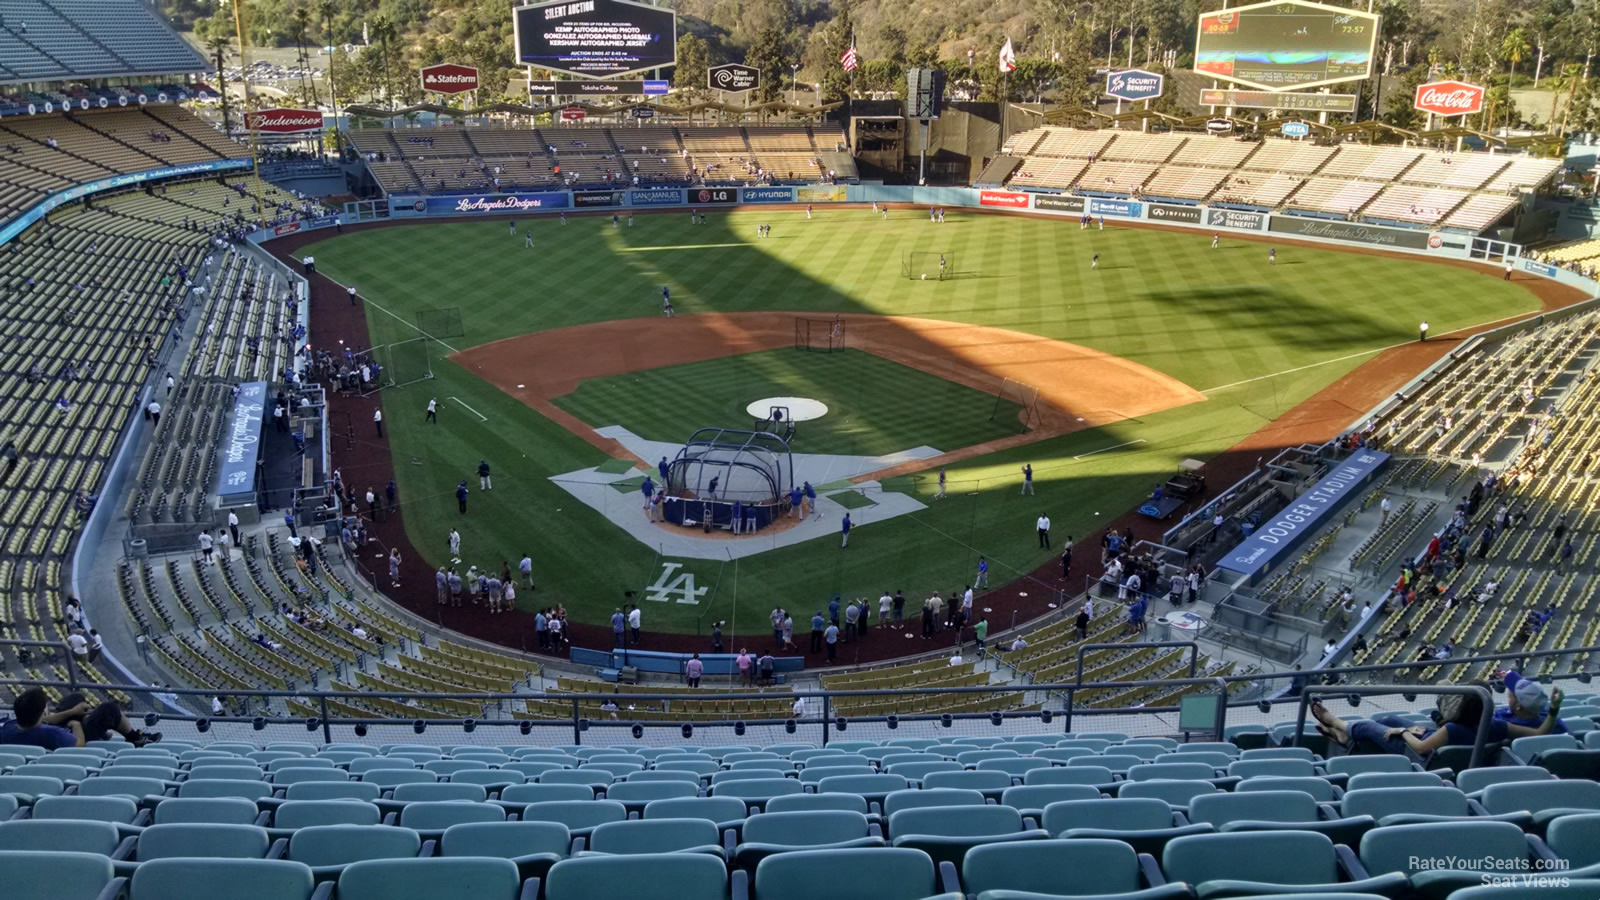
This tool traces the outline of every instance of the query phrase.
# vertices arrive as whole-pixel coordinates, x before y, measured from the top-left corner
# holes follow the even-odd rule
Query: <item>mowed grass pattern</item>
[[[1267,266],[1267,244],[1227,239],[1214,251],[1204,233],[1121,228],[1081,231],[1072,222],[954,212],[942,227],[913,211],[897,211],[885,222],[866,211],[819,208],[812,222],[794,208],[714,214],[706,225],[690,226],[687,211],[637,217],[632,229],[589,217],[521,222],[511,238],[504,222],[447,222],[343,234],[310,247],[322,272],[363,292],[375,344],[408,339],[416,310],[459,306],[466,333],[447,342],[457,349],[536,330],[610,319],[659,315],[660,286],[669,285],[680,314],[768,309],[910,315],[1000,327],[1080,343],[1154,367],[1208,393],[1209,401],[984,457],[950,468],[951,497],[918,514],[880,523],[863,507],[847,553],[832,539],[778,549],[741,561],[735,591],[732,565],[681,560],[709,591],[699,604],[649,604],[645,628],[707,632],[717,618],[755,632],[776,600],[794,608],[824,601],[834,593],[873,595],[887,587],[913,592],[960,587],[984,553],[997,575],[1029,571],[1053,555],[1037,548],[1032,525],[1040,511],[1053,516],[1055,536],[1079,535],[1132,507],[1185,457],[1206,458],[1237,442],[1386,346],[1415,339],[1417,321],[1427,318],[1436,334],[1537,309],[1535,297],[1497,274],[1331,250],[1279,246],[1277,266]],[[436,565],[445,563],[447,530],[460,526],[466,564],[488,565],[532,552],[541,576],[534,604],[562,602],[584,621],[604,622],[622,591],[650,584],[660,572],[656,554],[571,498],[551,477],[604,462],[605,455],[448,360],[436,359],[436,380],[384,394],[389,437],[411,540]],[[909,281],[900,275],[902,253],[949,251],[958,273],[947,281]],[[451,488],[472,473],[481,456],[495,466],[495,491],[473,496],[471,516],[457,516]],[[888,487],[932,499],[930,473],[895,479]],[[1023,462],[1035,466],[1038,497],[1017,495]],[[421,423],[429,395],[442,401],[439,426]],[[465,413],[449,396],[488,416],[487,423]],[[658,394],[645,399],[668,409],[677,401]],[[359,486],[364,477],[359,463],[344,471]],[[756,226],[766,222],[775,236],[757,241]],[[532,228],[537,247],[521,246],[526,228]]]
[[[794,452],[870,456],[881,456],[925,445],[948,451],[1021,432],[1016,403],[997,403],[994,396],[865,352],[818,353],[786,348],[587,381],[555,403],[593,426],[621,425],[643,438],[682,443],[698,427],[750,428],[756,423],[745,408],[751,401],[780,396],[804,397],[822,401],[830,410],[822,418],[797,424]]]

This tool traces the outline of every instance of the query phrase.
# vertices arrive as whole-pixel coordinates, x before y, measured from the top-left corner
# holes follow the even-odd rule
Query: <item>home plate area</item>
[[[669,557],[724,560],[740,558],[824,536],[838,543],[841,518],[848,512],[857,528],[927,508],[909,494],[883,490],[877,481],[849,482],[854,477],[897,465],[940,456],[942,450],[921,446],[880,457],[793,453],[794,483],[810,482],[818,494],[815,512],[802,521],[786,519],[753,535],[735,536],[724,527],[707,533],[698,523],[693,527],[676,526],[648,520],[639,488],[646,476],[659,481],[655,468],[624,467],[617,461],[551,477],[551,481],[643,543]],[[595,429],[601,435],[615,440],[643,460],[673,459],[685,446],[680,443],[645,440],[619,425]]]

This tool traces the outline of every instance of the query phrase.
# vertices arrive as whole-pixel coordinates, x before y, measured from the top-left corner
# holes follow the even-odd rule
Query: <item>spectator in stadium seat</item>
[[[52,713],[46,713],[48,698],[42,688],[32,687],[16,696],[13,706],[13,719],[0,724],[0,745],[21,745],[36,746],[51,750],[67,747],[82,747],[85,741],[81,719],[91,709],[86,702]]]
[[[1499,674],[1505,685],[1507,705],[1496,709],[1493,717],[1509,724],[1535,729],[1541,726],[1548,713],[1550,701],[1542,685],[1511,670],[1502,670]],[[1567,733],[1568,729],[1558,717],[1552,728],[1552,733]]]
[[[1347,723],[1335,716],[1319,702],[1314,702],[1311,709],[1319,724],[1318,729],[1324,736],[1352,750],[1370,751],[1372,745],[1382,752],[1407,755],[1420,763],[1441,747],[1448,745],[1474,745],[1483,709],[1480,698],[1475,694],[1441,696],[1438,704],[1440,725],[1436,728],[1412,724],[1406,719],[1391,714]],[[1551,733],[1557,721],[1562,695],[1558,688],[1538,727],[1532,728],[1492,718],[1486,738],[1491,742]],[[1488,688],[1485,683],[1474,681],[1467,684]]]

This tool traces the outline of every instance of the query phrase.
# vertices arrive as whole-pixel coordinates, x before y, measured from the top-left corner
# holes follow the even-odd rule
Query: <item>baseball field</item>
[[[866,208],[732,210],[691,226],[687,212],[646,215],[614,228],[609,216],[516,221],[434,222],[351,232],[309,244],[321,275],[358,289],[371,346],[416,341],[418,317],[459,310],[460,333],[390,351],[404,381],[420,372],[422,346],[434,377],[381,392],[387,435],[377,443],[370,422],[335,423],[337,460],[351,483],[397,479],[405,537],[423,560],[408,560],[406,591],[432,598],[431,569],[451,562],[446,539],[452,526],[462,533],[461,569],[533,556],[539,590],[518,609],[563,603],[577,622],[603,624],[627,593],[675,582],[679,592],[645,603],[646,630],[704,634],[719,619],[759,633],[773,605],[808,614],[833,596],[959,589],[984,555],[998,584],[1055,558],[1035,540],[1035,518],[1050,515],[1053,541],[1087,535],[1128,511],[1185,458],[1207,459],[1237,444],[1384,351],[1414,341],[1423,318],[1436,336],[1540,309],[1536,294],[1485,269],[1281,243],[1271,266],[1266,243],[1182,231],[1126,227],[1080,230],[1074,221],[953,212],[942,225],[911,209],[882,218]],[[829,406],[827,416],[797,425],[795,452],[893,459],[881,468],[831,485],[857,524],[846,551],[833,533],[736,559],[682,558],[636,537],[569,490],[569,480],[595,472],[624,481],[654,470],[617,437],[619,428],[646,441],[681,442],[700,426],[751,427],[747,404],[771,396],[813,397]],[[834,320],[848,326],[844,353],[809,352],[794,348],[794,319]],[[908,253],[947,255],[947,277],[905,277]],[[997,394],[1006,378],[1039,392],[1032,409]],[[910,495],[914,511],[875,519],[884,494]],[[1332,398],[1330,415],[1353,421],[1366,408]],[[454,486],[465,479],[472,489],[467,515],[458,513]],[[493,491],[478,491],[479,459],[493,468]],[[1035,471],[1036,495],[1020,495],[1024,463]],[[948,469],[948,497],[935,501],[938,466]],[[662,316],[662,286],[669,287],[676,317]],[[429,399],[438,399],[438,423],[424,422]],[[1148,522],[1138,536],[1154,538],[1165,525]],[[626,489],[614,494],[638,516]]]

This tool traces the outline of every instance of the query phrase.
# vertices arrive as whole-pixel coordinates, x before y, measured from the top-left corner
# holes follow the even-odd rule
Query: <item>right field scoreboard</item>
[[[1202,13],[1199,18],[1194,69],[1201,74],[1268,91],[1297,90],[1362,79],[1371,76],[1381,17],[1374,14],[1297,0],[1261,3]]]

